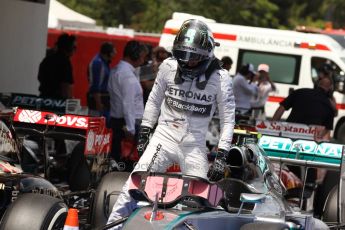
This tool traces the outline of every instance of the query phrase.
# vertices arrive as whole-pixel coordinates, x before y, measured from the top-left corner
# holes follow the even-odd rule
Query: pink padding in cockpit
[[[149,199],[151,199],[153,202],[155,199],[157,193],[159,198],[161,196],[163,185],[164,178],[163,177],[155,176],[148,176],[146,182],[145,187],[144,189]]]
[[[175,200],[181,195],[183,186],[183,181],[182,179],[174,178],[168,178],[167,186],[166,191],[165,197],[163,198],[163,202],[167,202],[167,203],[171,202]]]
[[[214,184],[215,185],[210,185],[210,188],[208,200],[209,201],[211,205],[216,206],[217,206],[220,200],[223,196],[223,192],[218,186]]]
[[[218,203],[223,196],[223,191],[215,184],[209,184],[205,182],[199,181],[191,181],[190,186],[189,184],[188,192],[192,195],[198,196],[207,199],[212,206],[216,206],[219,204]]]
[[[175,200],[181,195],[183,186],[183,181],[182,179],[174,178],[168,178],[167,181],[165,193],[165,196],[163,196],[163,200],[159,202],[167,203],[171,202]],[[164,178],[162,177],[152,176],[148,176],[147,179],[145,187],[145,191],[148,197],[153,201],[155,200],[156,194],[158,194],[158,198],[162,197]]]
[[[188,191],[190,194],[202,197],[206,199],[208,199],[209,188],[209,184],[206,183],[201,181],[191,181],[189,185]]]
[[[183,187],[184,186],[188,186],[188,194],[183,194],[187,196],[196,196],[201,197],[209,201],[209,204],[213,206],[217,206],[220,200],[223,196],[223,190],[215,184],[210,184],[206,182],[198,180],[186,180],[179,178],[166,178],[166,184],[165,195],[162,195],[164,182],[164,177],[160,176],[148,176],[146,179],[145,186],[144,190],[148,198],[153,202],[156,198],[157,193],[158,197],[160,203],[169,203],[174,201],[178,199],[182,195]],[[132,174],[130,182],[129,189],[140,189],[142,177],[139,175]]]
[[[141,176],[140,175],[132,174],[131,177],[131,179],[129,183],[129,187],[130,191],[132,189],[139,189],[141,178]]]

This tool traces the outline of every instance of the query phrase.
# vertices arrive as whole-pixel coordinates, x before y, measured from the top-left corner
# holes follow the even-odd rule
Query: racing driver
[[[219,44],[215,43],[211,32],[206,24],[198,20],[187,20],[182,25],[174,41],[172,51],[173,57],[165,60],[160,66],[156,79],[145,108],[138,141],[138,152],[141,158],[133,171],[165,172],[171,164],[178,163],[183,174],[190,175],[212,180],[218,180],[223,177],[226,166],[226,156],[231,144],[235,119],[234,116],[235,106],[231,80],[227,71],[221,68],[219,62],[214,55],[214,47]],[[208,162],[206,152],[206,134],[208,126],[217,106],[219,112],[221,132],[220,140],[218,144],[218,153],[213,164],[208,172]],[[129,179],[127,181],[114,206],[107,223],[111,223],[123,217],[129,216],[137,204],[130,196],[128,192]],[[152,137],[149,142],[149,137],[158,119],[158,124]]]

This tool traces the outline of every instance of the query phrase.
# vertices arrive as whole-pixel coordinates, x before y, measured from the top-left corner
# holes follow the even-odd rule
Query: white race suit
[[[134,171],[147,171],[151,162],[153,162],[149,170],[156,172],[165,172],[168,167],[174,163],[178,163],[183,174],[207,178],[208,164],[206,152],[206,135],[209,123],[217,106],[219,113],[221,132],[218,148],[229,150],[232,139],[235,119],[235,105],[232,87],[232,82],[226,70],[220,69],[216,69],[209,77],[206,86],[202,89],[197,85],[206,81],[206,76],[202,75],[197,78],[191,79],[185,78],[179,83],[175,83],[175,79],[177,68],[177,61],[171,58],[164,61],[160,66],[158,74],[146,105],[142,122],[142,126],[153,128],[158,119],[158,124],[148,146],[139,161]],[[113,209],[108,221],[110,223],[124,216],[129,216],[133,209],[136,208],[136,203],[130,196],[128,192],[129,179],[125,185]]]

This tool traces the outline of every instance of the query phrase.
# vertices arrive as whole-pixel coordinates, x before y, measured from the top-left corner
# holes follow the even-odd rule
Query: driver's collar
[[[208,67],[205,72],[205,74],[200,75],[196,77],[197,82],[196,83],[196,87],[201,90],[204,90],[210,77],[215,70],[217,70],[221,69],[220,63],[218,59],[216,58],[214,59],[213,59]],[[178,67],[177,69],[174,81],[176,85],[177,84],[181,84],[186,80],[181,76],[182,74],[182,73],[180,69]]]

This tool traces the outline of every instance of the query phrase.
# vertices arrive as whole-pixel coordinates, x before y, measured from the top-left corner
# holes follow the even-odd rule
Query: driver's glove
[[[141,126],[140,129],[138,136],[137,150],[138,152],[139,157],[141,157],[143,154],[149,142],[149,137],[152,130],[151,128],[143,126]]]
[[[228,151],[222,149],[218,149],[216,158],[215,159],[213,163],[210,167],[207,175],[210,181],[218,181],[226,177],[230,174],[230,169],[227,165],[226,160],[228,155]]]

